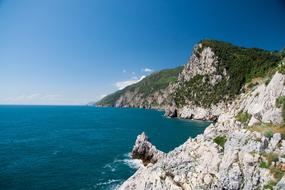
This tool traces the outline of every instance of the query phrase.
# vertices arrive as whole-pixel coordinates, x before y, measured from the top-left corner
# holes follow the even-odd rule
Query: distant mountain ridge
[[[176,68],[162,70],[158,72],[153,73],[137,83],[128,86],[123,89],[109,95],[105,97],[101,100],[95,103],[98,106],[127,107],[154,108],[160,108],[171,103],[167,101],[168,95],[166,90],[169,86],[177,81],[179,75],[182,71],[183,67],[181,66]]]

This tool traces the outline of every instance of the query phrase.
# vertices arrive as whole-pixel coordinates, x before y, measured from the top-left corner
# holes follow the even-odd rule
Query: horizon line
[[[89,106],[86,104],[4,104],[0,103],[0,106]]]

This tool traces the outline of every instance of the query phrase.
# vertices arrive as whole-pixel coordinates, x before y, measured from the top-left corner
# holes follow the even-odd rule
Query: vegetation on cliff
[[[268,51],[256,48],[246,48],[235,46],[229,43],[212,40],[206,40],[199,42],[202,44],[195,53],[198,58],[205,47],[210,47],[217,57],[218,61],[215,74],[220,76],[223,78],[217,84],[213,85],[209,84],[210,79],[210,75],[196,75],[191,80],[184,82],[176,92],[174,98],[177,105],[182,107],[188,100],[199,106],[208,107],[222,100],[227,100],[231,99],[236,95],[240,93],[243,86],[248,82],[257,77],[264,77],[276,68],[280,62],[281,58],[281,53]],[[224,74],[226,70],[226,76]]]

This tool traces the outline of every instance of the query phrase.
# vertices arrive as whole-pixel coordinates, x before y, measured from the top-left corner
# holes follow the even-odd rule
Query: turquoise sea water
[[[189,136],[193,137],[203,132],[208,123],[165,118],[162,112],[153,110],[135,109],[101,108],[82,106],[0,106],[0,190],[60,190],[58,189],[74,190],[113,189],[134,173],[136,166],[136,162],[131,161],[128,154],[131,150],[137,136],[144,130],[150,138],[152,143],[156,145],[159,149],[166,152],[171,150],[185,141]]]

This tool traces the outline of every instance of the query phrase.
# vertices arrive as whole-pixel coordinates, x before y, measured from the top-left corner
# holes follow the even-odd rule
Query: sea
[[[194,137],[202,133],[210,123],[206,122],[165,118],[162,111],[130,108],[101,108],[89,106],[30,106],[2,105],[0,108],[0,190],[7,190],[111,190],[115,189],[134,173],[141,165],[141,161],[130,159],[130,153],[135,142],[137,135],[144,132],[148,135],[151,142],[159,149],[165,152],[168,152],[180,145],[190,137]]]

